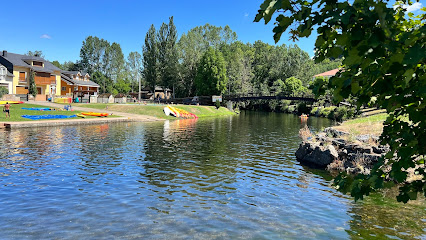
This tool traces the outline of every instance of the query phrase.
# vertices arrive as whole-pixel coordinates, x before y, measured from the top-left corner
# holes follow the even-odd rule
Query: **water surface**
[[[354,203],[351,198],[336,191],[330,185],[331,177],[324,172],[303,167],[295,160],[294,153],[299,143],[298,130],[305,125],[296,116],[272,113],[243,112],[240,116],[208,119],[170,121],[155,123],[127,123],[2,131],[0,135],[0,233],[1,239],[228,239],[345,239],[398,238],[402,239],[425,238],[425,206],[420,204],[401,205],[378,194],[366,201]],[[307,124],[315,131],[332,124],[327,119],[311,118]]]

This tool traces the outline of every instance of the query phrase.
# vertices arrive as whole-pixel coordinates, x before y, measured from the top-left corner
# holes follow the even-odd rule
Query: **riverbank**
[[[315,167],[325,169],[331,172],[346,172],[350,174],[363,174],[368,175],[375,164],[390,150],[388,146],[380,145],[379,138],[383,130],[383,123],[388,115],[382,113],[367,117],[363,117],[343,122],[341,125],[327,128],[323,131],[317,134],[313,135],[308,128],[301,129],[299,135],[303,140],[295,154],[298,161],[304,164]],[[423,177],[415,173],[417,168],[425,166],[419,165],[414,168],[407,169],[407,181],[421,180]],[[385,167],[384,171],[388,171]]]
[[[101,110],[115,111],[121,113],[125,113],[150,116],[161,119],[167,119],[172,120],[177,118],[170,116],[166,116],[163,111],[164,107],[168,105],[158,104],[151,104],[147,105],[141,104],[101,104],[103,103],[87,104],[81,103],[79,104],[73,104],[73,106],[80,107],[90,108],[94,109]],[[237,114],[231,111],[224,107],[217,109],[213,106],[206,106],[184,105],[179,104],[172,107],[174,107],[185,110],[194,114],[199,118],[208,117],[229,116]]]
[[[141,122],[162,121],[163,119],[153,117],[144,115],[132,114],[108,110],[96,111],[92,108],[79,107],[73,105],[72,107],[73,111],[63,111],[64,105],[50,102],[25,102],[27,103],[12,105],[11,108],[11,118],[6,118],[5,115],[1,115],[0,120],[0,128],[16,128],[39,127],[59,126],[76,125],[99,124],[117,122],[130,122],[137,121]],[[49,119],[37,120],[35,121],[27,118],[23,118],[22,115],[43,115],[48,114],[57,115],[57,114],[69,116],[75,115],[82,112],[99,112],[108,113],[109,117],[99,117],[87,116],[83,119],[78,117],[67,118],[63,119]],[[56,109],[53,111],[26,110],[21,108],[47,108]]]
[[[379,158],[389,151],[388,147],[379,145],[379,137],[383,129],[383,123],[388,114],[379,114],[371,116],[359,118],[343,122],[342,124],[334,127],[330,127],[319,133],[314,135],[307,128],[301,129],[300,134],[303,141],[296,152],[296,156],[299,162],[316,167],[326,169],[330,171],[344,171],[354,174],[360,173],[365,174],[369,173],[374,164],[378,162]]]

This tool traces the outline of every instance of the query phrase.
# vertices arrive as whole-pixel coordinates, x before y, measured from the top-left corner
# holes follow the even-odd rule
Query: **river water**
[[[339,193],[331,187],[331,178],[326,172],[310,169],[301,165],[296,161],[294,153],[299,143],[298,132],[304,124],[294,115],[271,113],[244,112],[238,116],[192,120],[183,120],[149,123],[132,123],[9,130],[0,130],[0,239],[373,239],[426,239],[426,214],[424,202],[414,202],[406,205],[397,203],[390,198],[377,194],[364,201],[354,203],[350,196]],[[310,118],[307,124],[317,131],[332,124],[326,119]]]

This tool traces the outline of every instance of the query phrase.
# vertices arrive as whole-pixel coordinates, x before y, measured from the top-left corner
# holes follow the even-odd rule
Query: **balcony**
[[[35,84],[38,85],[45,85],[56,84],[56,81],[51,79],[52,78],[48,77],[35,76],[34,81],[35,79]]]
[[[19,77],[19,84],[27,84],[27,79],[24,77]]]

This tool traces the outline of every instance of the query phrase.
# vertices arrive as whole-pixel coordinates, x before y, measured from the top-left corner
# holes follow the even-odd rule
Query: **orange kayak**
[[[91,116],[106,117],[110,114],[106,113],[103,113],[89,112],[83,112],[81,113],[82,115]]]

